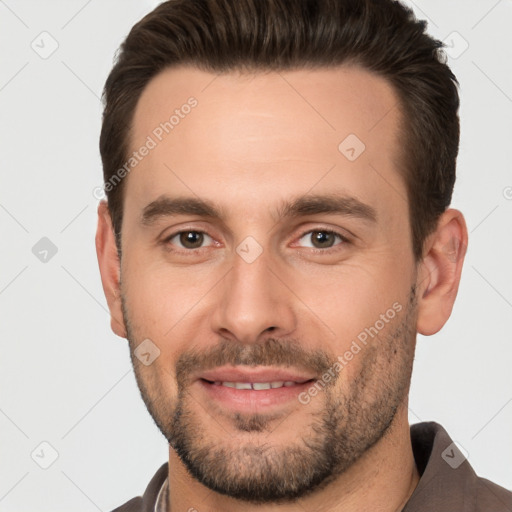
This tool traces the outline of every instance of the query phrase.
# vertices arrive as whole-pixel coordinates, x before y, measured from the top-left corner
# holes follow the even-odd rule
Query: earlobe
[[[450,316],[457,293],[468,241],[467,227],[462,213],[454,209],[448,209],[441,215],[435,232],[427,239],[424,258],[420,264],[416,286],[418,291],[418,310],[417,331],[426,336],[434,334],[442,328]]]
[[[114,333],[121,337],[126,338],[126,328],[124,324],[121,305],[120,290],[120,262],[118,254],[110,215],[106,201],[101,201],[98,206],[98,222],[95,243],[102,283],[103,288],[111,316],[111,327]]]

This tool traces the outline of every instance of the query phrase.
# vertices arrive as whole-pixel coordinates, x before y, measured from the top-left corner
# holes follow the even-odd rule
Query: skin
[[[426,240],[423,260],[416,265],[413,257],[405,185],[398,171],[401,155],[399,131],[401,116],[396,95],[387,81],[360,68],[343,66],[331,69],[248,74],[232,73],[217,76],[188,66],[163,71],[144,89],[134,116],[131,148],[136,151],[156,127],[193,95],[199,103],[125,178],[122,259],[118,258],[106,202],[99,203],[96,244],[102,281],[116,335],[129,339],[135,373],[144,400],[160,429],[169,437],[169,510],[240,511],[241,500],[213,490],[190,474],[175,448],[173,434],[181,428],[207,455],[223,448],[230,454],[224,468],[230,476],[254,480],[258,467],[270,470],[284,460],[298,464],[284,457],[291,446],[305,450],[305,439],[320,441],[329,435],[321,430],[321,418],[332,417],[335,459],[330,476],[293,502],[287,499],[243,503],[244,510],[395,511],[403,507],[419,481],[410,442],[407,403],[416,334],[431,335],[439,331],[450,316],[458,289],[467,241],[467,228],[461,212],[450,208],[440,217],[436,231]],[[224,342],[229,358],[244,355],[270,369],[285,361],[273,348],[272,342],[281,342],[289,367],[312,372],[316,376],[351,348],[351,343],[396,303],[403,307],[343,367],[329,385],[305,404],[295,399],[269,409],[257,401],[237,416],[230,405],[210,399],[196,378]],[[376,210],[375,224],[354,216],[326,213],[278,219],[277,212],[282,203],[304,194],[351,195]],[[140,222],[144,207],[164,195],[171,197],[185,196],[209,200],[224,212],[224,219],[188,214],[160,216],[149,226]],[[349,161],[337,148],[348,134],[356,134],[367,148],[355,161]],[[160,349],[159,357],[146,367],[132,353],[147,337]],[[173,233],[186,229],[207,233],[201,249],[187,249]],[[347,243],[335,236],[331,247],[314,248],[311,231],[334,230],[348,238]],[[250,235],[263,251],[249,264],[235,249]],[[271,459],[255,456],[260,446],[270,447]],[[178,402],[189,418],[175,423]],[[327,364],[314,369],[310,362],[315,357]],[[194,352],[196,366],[181,363]]]

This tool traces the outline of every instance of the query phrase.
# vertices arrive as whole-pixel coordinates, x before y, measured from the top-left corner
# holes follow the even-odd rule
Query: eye
[[[173,234],[168,237],[164,240],[164,243],[169,243],[173,245],[176,245],[181,248],[193,250],[194,249],[198,249],[202,247],[204,242],[207,241],[212,242],[213,240],[210,236],[205,233],[201,231],[191,230],[185,230]]]
[[[303,246],[318,249],[331,249],[335,244],[336,240],[347,244],[349,240],[341,234],[331,230],[321,229],[316,230],[311,230],[303,234],[299,240],[299,244],[303,241]]]

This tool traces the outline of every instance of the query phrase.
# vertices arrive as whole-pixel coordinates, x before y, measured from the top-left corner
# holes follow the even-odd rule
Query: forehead
[[[232,193],[242,193],[248,198],[275,197],[276,190],[294,195],[307,192],[307,188],[316,187],[315,191],[347,188],[370,199],[397,200],[397,189],[404,198],[405,190],[397,171],[401,157],[399,138],[400,111],[397,97],[391,85],[383,78],[357,67],[340,66],[335,68],[253,73],[230,72],[217,75],[189,67],[179,67],[165,70],[151,80],[142,93],[134,113],[130,144],[131,151],[137,151],[151,140],[151,148],[129,173],[127,189],[142,209],[143,202],[173,191],[212,198],[210,190],[219,183],[231,185],[225,192],[226,202]]]

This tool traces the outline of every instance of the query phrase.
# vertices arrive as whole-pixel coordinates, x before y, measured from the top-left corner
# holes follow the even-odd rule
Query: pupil
[[[185,247],[192,248],[197,248],[201,246],[203,241],[203,234],[196,232],[185,232],[180,235],[180,241]]]
[[[331,246],[333,234],[332,233],[322,232],[316,232],[314,236],[314,244],[321,247],[327,247]]]

